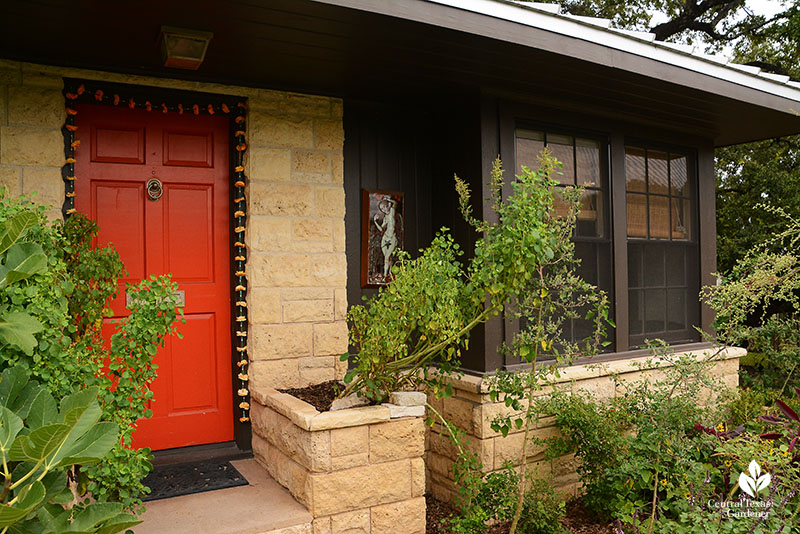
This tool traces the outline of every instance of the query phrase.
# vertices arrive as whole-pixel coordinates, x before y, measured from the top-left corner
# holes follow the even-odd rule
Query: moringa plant
[[[545,152],[538,172],[526,171],[510,184],[511,194],[503,201],[503,169],[499,159],[494,162],[490,184],[490,208],[494,215],[482,221],[474,217],[470,203],[470,192],[467,184],[456,176],[455,185],[462,214],[482,236],[476,243],[473,257],[464,265],[460,260],[463,252],[444,227],[429,246],[413,259],[407,253],[399,252],[392,270],[393,281],[365,304],[352,307],[348,314],[350,325],[350,344],[355,350],[354,354],[344,354],[342,359],[354,358],[356,366],[346,374],[343,396],[352,393],[374,400],[382,400],[392,391],[409,387],[425,387],[435,392],[449,392],[449,387],[443,378],[458,368],[462,349],[467,348],[470,330],[506,309],[520,308],[528,305],[530,289],[542,275],[543,266],[560,264],[559,253],[570,239],[565,223],[555,216],[552,188],[556,182],[549,177],[557,167],[557,161]]]

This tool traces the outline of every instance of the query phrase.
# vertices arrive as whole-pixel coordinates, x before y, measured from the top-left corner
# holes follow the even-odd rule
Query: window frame
[[[697,343],[701,341],[699,333],[693,328],[701,323],[701,306],[698,300],[694,309],[689,308],[692,295],[699,297],[701,285],[701,240],[699,211],[700,201],[698,162],[697,151],[691,148],[656,142],[641,138],[625,137],[622,148],[626,156],[627,147],[645,149],[645,154],[650,151],[682,155],[686,158],[689,187],[690,237],[684,240],[670,238],[666,239],[650,237],[650,195],[668,199],[670,212],[669,227],[672,233],[672,204],[671,181],[668,185],[668,194],[651,193],[648,176],[646,190],[640,193],[628,191],[627,169],[617,186],[623,189],[625,225],[624,230],[627,262],[624,288],[628,293],[628,304],[624,319],[628,325],[631,318],[630,285],[631,275],[627,268],[630,264],[630,245],[643,247],[647,244],[652,244],[667,250],[676,247],[694,251],[691,255],[695,260],[696,269],[688,270],[691,263],[687,256],[685,273],[687,294],[686,311],[687,328],[680,331],[665,330],[657,333],[647,333],[633,334],[628,326],[628,347],[634,350],[642,347],[647,339],[662,339],[667,342],[679,344]],[[628,208],[627,202],[628,194],[643,195],[647,200],[647,237],[629,236],[627,224]],[[663,289],[669,292],[669,287],[665,280],[664,288],[637,286],[633,290],[645,292],[649,289]]]
[[[594,359],[600,361],[612,361],[641,356],[644,352],[628,341],[628,258],[625,153],[625,145],[645,145],[654,149],[665,149],[683,153],[690,157],[688,164],[694,166],[693,236],[698,245],[697,269],[700,287],[714,284],[716,267],[716,244],[714,151],[713,132],[681,131],[679,123],[664,124],[631,122],[619,113],[602,113],[597,110],[568,108],[557,109],[554,103],[514,100],[496,95],[486,94],[481,97],[480,127],[481,131],[481,159],[484,176],[488,177],[493,162],[500,154],[508,176],[511,169],[516,170],[515,129],[522,128],[604,139],[608,150],[609,226],[608,230],[612,245],[612,274],[614,291],[608,295],[613,305],[617,328],[612,336],[615,340],[615,352],[604,353]],[[502,342],[509,343],[520,329],[517,321],[500,318],[487,322],[480,344],[485,347],[485,372],[501,368],[512,370],[524,367],[518,360],[504,357],[497,350]],[[715,315],[707,305],[701,303],[699,322],[693,323],[709,332]],[[708,344],[672,340],[671,344],[675,350],[693,350]],[[512,193],[507,183],[503,196]],[[484,199],[489,191],[484,184]]]
[[[613,296],[615,292],[616,283],[614,262],[615,258],[613,222],[614,207],[611,186],[611,139],[607,133],[555,124],[515,118],[513,129],[509,132],[512,161],[504,164],[504,168],[513,168],[515,176],[518,167],[517,148],[517,130],[525,130],[543,133],[545,146],[548,134],[572,137],[574,170],[577,174],[577,161],[576,138],[588,139],[599,143],[600,171],[600,184],[589,189],[601,191],[604,197],[603,216],[603,236],[583,236],[573,232],[572,240],[576,245],[582,243],[595,244],[608,247],[608,266],[610,270],[610,282],[606,290],[609,297],[609,316],[616,321],[616,307]],[[519,320],[511,321],[506,320],[505,333],[506,343],[510,344],[520,327]],[[521,363],[518,358],[506,357],[504,365],[508,368]],[[616,350],[616,338],[613,334],[608,337],[611,345],[607,354],[613,354]],[[601,273],[599,272],[602,267],[597,260],[598,285],[600,285]],[[573,184],[578,181],[576,175]],[[556,187],[563,187],[570,184],[565,184]],[[506,182],[506,188],[510,187]]]

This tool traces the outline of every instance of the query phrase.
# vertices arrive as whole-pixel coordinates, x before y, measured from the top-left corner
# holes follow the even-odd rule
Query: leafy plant
[[[0,452],[2,459],[3,488],[0,498],[4,506],[0,509],[0,533],[60,533],[72,532],[114,534],[140,523],[134,516],[122,512],[122,505],[91,504],[75,509],[65,509],[58,503],[68,503],[74,499],[67,485],[66,471],[74,464],[88,465],[99,461],[114,445],[118,438],[118,428],[114,423],[100,422],[102,411],[97,400],[97,388],[88,388],[79,390],[62,399],[58,405],[48,390],[30,378],[26,370],[18,366],[4,370],[0,382]]]
[[[353,356],[356,365],[344,377],[348,385],[340,395],[356,393],[379,401],[395,388],[424,386],[431,391],[448,393],[449,387],[442,378],[458,367],[461,348],[467,346],[469,331],[503,310],[523,303],[535,277],[539,276],[542,266],[551,263],[564,236],[563,224],[556,233],[552,230],[553,206],[551,187],[555,182],[548,177],[555,167],[555,161],[548,157],[546,166],[540,172],[526,172],[511,183],[512,193],[503,201],[503,170],[499,159],[494,163],[491,175],[491,216],[483,221],[475,219],[471,212],[469,187],[461,180],[455,177],[461,212],[469,223],[484,236],[476,242],[474,254],[465,269],[458,260],[462,253],[445,228],[440,231],[430,246],[414,259],[401,252],[392,269],[393,281],[366,304],[352,307],[348,314],[350,324],[350,343],[356,354],[342,356],[343,361]],[[438,369],[431,371],[430,366],[435,363]]]
[[[487,531],[487,522],[492,521],[504,523],[512,521],[515,514],[517,503],[516,489],[519,484],[520,475],[513,465],[506,465],[502,470],[490,473],[482,480],[468,513],[464,513],[460,516],[451,518],[448,522],[451,534],[479,534]],[[519,530],[527,534],[562,534],[567,532],[559,521],[565,514],[565,502],[554,493],[551,481],[545,478],[533,478],[529,489],[525,494],[523,507],[518,524]]]
[[[146,280],[134,286],[128,285],[127,290],[136,296],[131,314],[115,325],[116,331],[108,344],[101,335],[104,322],[112,314],[107,302],[116,296],[119,277],[125,272],[118,254],[112,247],[92,247],[98,229],[96,224],[77,214],[65,222],[48,222],[43,208],[23,199],[0,199],[0,224],[7,225],[18,219],[25,222],[17,240],[31,251],[47,250],[46,265],[15,283],[0,288],[0,316],[25,314],[30,325],[38,324],[37,331],[30,333],[34,343],[28,352],[17,344],[7,344],[0,353],[0,370],[18,365],[25,368],[57,398],[62,398],[83,387],[96,387],[104,420],[116,422],[122,435],[114,448],[101,462],[78,470],[81,488],[92,492],[94,498],[100,501],[120,501],[128,510],[141,506],[141,496],[148,491],[140,481],[151,469],[149,449],[135,450],[131,448],[131,437],[138,419],[149,416],[148,404],[152,395],[147,387],[157,373],[152,359],[167,335],[175,334],[175,322],[181,318],[174,293],[175,285],[167,276]]]
[[[562,435],[548,440],[547,456],[553,458],[572,451],[582,461],[577,470],[584,487],[584,502],[588,509],[603,517],[614,517],[628,523],[645,514],[652,525],[660,513],[667,513],[684,495],[682,491],[686,474],[697,467],[710,465],[715,441],[694,425],[711,416],[714,411],[700,407],[700,391],[716,386],[707,369],[714,360],[704,360],[693,355],[674,355],[662,344],[653,344],[654,357],[642,365],[642,369],[659,370],[654,374],[630,382],[612,374],[619,396],[602,401],[580,391],[573,393],[557,392],[537,403],[537,409],[554,415]]]
[[[19,242],[37,221],[34,214],[26,212],[21,212],[3,224],[0,234],[0,290],[42,271],[46,267],[47,259],[40,245],[33,243],[23,243]],[[8,344],[15,346],[27,354],[31,354],[37,342],[33,334],[41,331],[43,327],[39,322],[28,314],[23,312],[8,311],[8,306],[0,306],[0,338]]]
[[[492,423],[492,428],[506,436],[513,430],[522,430],[523,436],[519,459],[519,476],[517,482],[517,501],[510,529],[511,534],[519,528],[525,506],[527,489],[533,476],[527,470],[528,450],[532,430],[538,422],[538,410],[533,398],[553,379],[559,376],[558,366],[570,364],[578,356],[590,357],[608,343],[605,339],[605,327],[615,325],[609,317],[608,301],[605,294],[581,279],[577,272],[579,262],[574,256],[574,245],[571,240],[580,205],[582,189],[568,187],[560,194],[555,186],[559,183],[551,177],[561,165],[545,151],[540,157],[538,170],[534,171],[524,167],[513,187],[529,201],[531,215],[513,213],[518,217],[534,216],[538,218],[534,232],[542,245],[531,249],[528,260],[532,275],[521,281],[525,288],[515,302],[510,315],[523,319],[524,327],[505,351],[530,365],[526,370],[514,372],[499,372],[489,382],[489,392],[491,400],[504,402],[510,411],[497,416]],[[584,340],[569,340],[563,333],[564,324],[574,319],[588,321],[591,334]],[[555,209],[556,195],[561,205],[567,205],[566,215],[559,215]]]

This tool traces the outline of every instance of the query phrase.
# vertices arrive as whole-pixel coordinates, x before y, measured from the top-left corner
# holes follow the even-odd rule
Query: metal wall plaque
[[[179,290],[174,292],[174,294],[178,299],[178,306],[183,307],[185,306],[185,290]],[[135,293],[126,293],[126,307],[130,307],[137,300]]]

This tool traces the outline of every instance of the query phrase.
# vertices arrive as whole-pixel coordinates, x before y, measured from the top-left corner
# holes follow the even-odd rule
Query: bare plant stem
[[[521,515],[524,503],[524,499],[527,476],[527,449],[531,425],[533,405],[533,395],[535,388],[535,372],[539,349],[538,343],[534,347],[534,355],[531,362],[532,364],[527,385],[527,404],[525,412],[524,425],[525,427],[520,462],[520,476],[516,506],[510,529],[508,534],[515,534]],[[541,298],[537,315],[537,326],[541,327],[543,321],[544,301],[544,297]],[[540,267],[538,271],[540,281],[544,282],[544,267]]]

